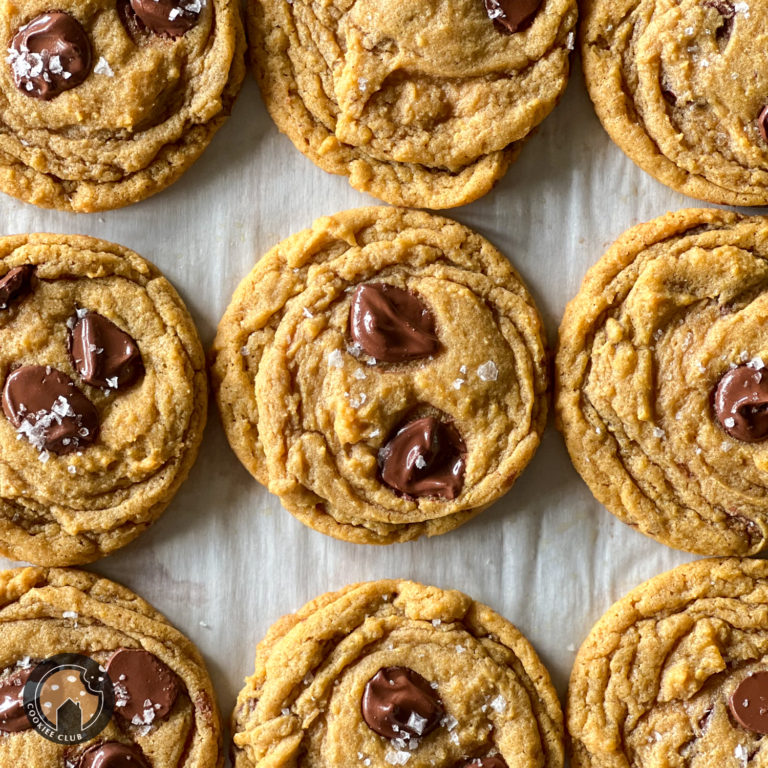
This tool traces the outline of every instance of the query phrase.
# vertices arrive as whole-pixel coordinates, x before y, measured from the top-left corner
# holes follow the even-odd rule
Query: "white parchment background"
[[[667,548],[620,523],[595,501],[569,461],[562,438],[550,422],[542,446],[511,492],[491,509],[453,533],[428,540],[385,547],[367,547],[337,541],[302,526],[244,471],[226,443],[216,410],[212,408],[201,454],[185,485],[158,523],[131,545],[89,568],[126,585],[151,602],[200,647],[207,661],[226,720],[245,675],[252,673],[254,648],[272,622],[318,594],[357,581],[400,576],[463,591],[488,604],[516,624],[535,645],[563,697],[576,649],[607,606],[642,581],[693,557]],[[378,201],[350,188],[345,178],[326,174],[301,155],[272,124],[250,75],[231,117],[202,158],[169,191],[119,212],[83,215],[44,211],[0,195],[0,234],[40,231],[89,234],[127,245],[158,265],[183,295],[207,349],[234,288],[261,255],[280,240],[310,224],[316,217]],[[551,348],[565,304],[575,294],[586,270],[627,227],[671,210],[700,205],[646,176],[609,140],[594,114],[577,64],[564,100],[525,147],[519,160],[491,193],[474,204],[443,213],[481,232],[507,255],[525,278],[545,319]]]

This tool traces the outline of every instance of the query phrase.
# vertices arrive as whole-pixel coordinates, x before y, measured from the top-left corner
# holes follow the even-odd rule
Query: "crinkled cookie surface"
[[[99,766],[130,765],[139,768],[221,768],[223,764],[220,723],[211,682],[201,656],[193,644],[169,624],[166,619],[136,595],[116,583],[82,571],[54,569],[28,568],[0,573],[0,690],[4,702],[0,715],[0,767],[5,768],[95,768]],[[40,661],[62,653],[84,655],[103,665],[115,685],[115,709],[105,728],[96,737],[77,745],[64,745],[48,740],[31,727],[23,714],[18,718],[13,699],[21,689],[18,684]],[[132,717],[138,695],[155,714]],[[147,681],[142,672],[150,664],[156,677]]]
[[[200,155],[229,112],[244,75],[244,36],[238,3],[232,0],[61,0],[54,6],[43,0],[3,3],[0,15],[0,39],[5,45],[0,68],[0,190],[42,207],[87,212],[121,207],[152,195],[175,181]]]
[[[651,579],[614,604],[592,630],[577,655],[569,686],[567,716],[574,768],[649,768],[663,765],[672,768],[740,768],[766,765],[764,709],[768,675],[768,565],[765,560],[733,559],[698,560]]]
[[[327,534],[360,543],[383,544],[446,532],[462,524],[508,490],[535,452],[546,420],[548,379],[540,318],[530,296],[508,261],[487,241],[460,224],[425,213],[391,208],[364,208],[317,220],[312,228],[288,238],[263,257],[238,288],[220,325],[212,354],[212,377],[229,442],[247,469],[281,499],[285,507],[306,524]]]
[[[582,53],[586,82],[600,119],[613,140],[639,166],[670,187],[698,199],[727,205],[768,205],[768,56],[765,46],[765,22],[768,6],[764,0],[737,2],[730,0],[584,0],[582,7]]]
[[[153,265],[125,248],[92,238],[62,235],[25,235],[0,238],[0,381],[4,390],[0,421],[0,551],[10,558],[46,564],[72,564],[92,561],[131,541],[160,515],[186,477],[196,457],[206,419],[207,389],[204,355],[192,320],[175,290]],[[20,267],[29,272],[27,280],[9,287],[9,275]]]
[[[391,765],[502,768],[562,768],[563,760],[561,709],[547,672],[530,644],[510,622],[463,594],[405,581],[380,581],[351,586],[339,592],[321,596],[297,612],[278,621],[257,648],[256,669],[239,696],[233,719],[235,768],[296,766],[311,768],[359,765],[381,768]]]
[[[557,414],[572,460],[598,500],[621,519],[665,544],[704,555],[752,554],[766,547],[768,482],[768,425],[764,425],[768,400],[768,325],[768,220],[724,211],[694,209],[671,213],[625,232],[586,276],[578,296],[569,304],[562,322],[557,360]]]
[[[551,111],[566,87],[576,14],[576,0],[546,0],[532,3],[534,13],[511,34],[498,21],[509,20],[501,9],[512,3],[484,0],[334,0],[328,3],[311,0],[248,0],[251,56],[267,107],[277,125],[305,155],[326,171],[348,176],[352,186],[393,204],[438,209],[466,204],[488,192],[518,154],[522,142]]]

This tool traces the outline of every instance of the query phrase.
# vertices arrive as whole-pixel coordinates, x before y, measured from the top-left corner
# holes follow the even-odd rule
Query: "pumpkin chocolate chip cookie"
[[[671,188],[701,200],[732,205],[768,206],[768,63],[764,42],[765,20],[768,7],[764,0],[680,0],[582,0],[582,56],[587,86],[601,122],[615,143],[640,167]]]
[[[554,107],[566,87],[577,13],[575,0],[452,0],[331,0],[248,0],[251,57],[268,110],[280,130],[317,165],[328,172],[349,176],[350,185],[392,204],[439,209],[463,205],[487,193],[517,156],[524,140]]]
[[[206,419],[207,389],[203,352],[193,322],[175,291],[155,267],[125,248],[92,238],[61,235],[25,235],[0,238],[0,327],[0,386],[2,390],[0,421],[0,554],[49,566],[90,562],[131,541],[160,515],[186,477],[196,457]]]
[[[460,224],[425,213],[391,208],[364,208],[317,220],[311,228],[285,240],[265,255],[238,288],[220,324],[212,354],[212,377],[229,442],[246,468],[302,522],[326,534],[358,543],[383,544],[443,533],[460,525],[507,492],[536,450],[546,419],[548,379],[540,319],[531,297],[508,261],[487,241]]]
[[[752,554],[765,549],[768,536],[768,415],[768,324],[768,219],[715,210],[685,210],[667,215],[627,231],[587,274],[579,293],[567,308],[561,327],[557,362],[557,414],[573,463],[600,502],[625,522],[668,545],[705,555]]]
[[[8,4],[0,16],[0,39],[6,41],[7,51],[0,66],[0,190],[41,207],[87,212],[116,208],[144,199],[171,184],[198,158],[226,117],[243,80],[245,40],[236,0],[101,0],[85,3],[74,0],[58,0],[54,6],[47,0],[24,0]]]
[[[275,768],[300,765],[310,768],[359,765],[378,768],[394,765],[476,768],[559,768],[563,766],[562,713],[548,674],[530,644],[514,626],[486,606],[476,603],[464,594],[406,581],[380,581],[350,586],[340,592],[325,594],[275,624],[257,648],[255,672],[239,695],[233,718],[234,768],[253,768],[265,761]]]
[[[684,766],[691,768],[764,766],[768,728],[768,562],[761,560],[731,558],[695,561],[649,580],[615,603],[595,626],[577,654],[569,686],[567,720],[572,750],[571,764],[576,768]]]
[[[182,764],[191,768],[221,768],[223,761],[220,723],[212,686],[202,658],[194,645],[137,595],[113,582],[82,571],[28,568],[0,573],[0,768],[58,766],[70,768],[174,768]]]

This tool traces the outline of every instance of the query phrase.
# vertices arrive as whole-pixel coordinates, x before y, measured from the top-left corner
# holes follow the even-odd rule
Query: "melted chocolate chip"
[[[24,93],[39,100],[50,100],[64,92],[78,86],[86,80],[91,71],[92,51],[88,36],[80,23],[68,13],[54,11],[39,15],[17,31],[11,42],[8,60],[11,66],[16,86]]]
[[[458,496],[463,486],[466,446],[454,427],[433,417],[424,417],[411,422],[399,429],[379,451],[379,463],[382,481],[396,490],[413,497],[434,496],[450,500]]]
[[[88,748],[81,756],[76,768],[149,768],[148,764],[137,747],[117,742],[107,742]]]
[[[499,755],[495,755],[489,757],[473,759],[473,760],[457,764],[456,768],[508,768],[508,766],[504,759]]]
[[[11,423],[40,451],[46,450],[60,455],[70,453],[95,441],[99,427],[99,417],[95,407],[65,374],[50,367],[28,365],[14,370],[6,379],[2,399],[3,411]]]
[[[715,415],[719,424],[731,437],[746,442],[757,442],[768,438],[768,369],[742,365],[728,371],[720,380],[715,391],[714,402]]]
[[[115,389],[133,384],[144,371],[139,349],[133,338],[108,319],[95,312],[89,312],[76,321],[71,333],[71,354],[76,369],[85,382],[95,386]]]
[[[543,0],[483,0],[487,14],[499,31],[508,34],[516,33],[530,22],[536,14]]]
[[[24,710],[23,701],[24,686],[32,671],[32,667],[15,672],[10,676],[0,683],[0,731],[14,733],[30,729],[31,725]]]
[[[768,105],[762,109],[758,118],[758,125],[760,133],[763,139],[768,143]]]
[[[10,305],[13,302],[29,293],[31,289],[31,279],[36,267],[29,265],[22,265],[9,270],[0,280],[0,310],[7,309]]]
[[[115,687],[116,699],[115,711],[136,724],[151,724],[154,720],[166,717],[172,708],[180,691],[180,682],[176,675],[170,668],[154,655],[141,649],[129,649],[121,648],[113,653],[106,665],[107,672]]]
[[[133,11],[146,28],[157,35],[174,38],[182,36],[194,26],[199,19],[202,6],[201,0],[130,0],[130,5]]]
[[[440,698],[427,680],[413,670],[403,667],[386,667],[379,670],[366,684],[361,703],[362,716],[369,727],[378,734],[390,739],[409,737],[419,738],[425,736],[437,727],[444,713]]]
[[[731,711],[736,720],[746,729],[763,734],[768,734],[768,672],[763,671],[755,673],[747,677],[738,685],[729,702]]]
[[[377,360],[387,362],[401,362],[431,355],[439,349],[439,343],[435,331],[435,323],[431,312],[421,299],[413,293],[384,283],[372,283],[358,286],[353,295],[349,321],[350,335],[364,352]]]

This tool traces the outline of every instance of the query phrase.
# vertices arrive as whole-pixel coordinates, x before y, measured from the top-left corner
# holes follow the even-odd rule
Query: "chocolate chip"
[[[436,335],[434,318],[430,310],[416,294],[384,283],[372,283],[359,286],[354,293],[350,310],[349,325],[351,338],[369,355],[377,360],[387,362],[401,362],[431,355],[439,349],[439,342]]]
[[[0,280],[0,310],[7,309],[11,303],[24,296],[31,290],[31,279],[36,267],[30,265],[23,265],[10,269]]]
[[[99,417],[95,407],[66,374],[47,366],[28,365],[14,370],[6,379],[2,400],[3,411],[11,423],[40,451],[49,451],[61,455],[75,451],[93,442],[97,437],[99,426]]]
[[[107,672],[115,687],[115,711],[136,725],[150,725],[154,720],[166,717],[172,708],[180,691],[180,682],[176,675],[170,668],[154,655],[141,649],[129,649],[121,648],[113,653],[106,665]]]
[[[148,764],[137,747],[117,742],[105,742],[88,748],[80,757],[77,768],[149,768]]]
[[[732,714],[741,725],[748,730],[768,735],[768,672],[763,671],[752,674],[744,679],[737,687],[732,695],[729,703]]]
[[[130,0],[130,5],[135,14],[148,29],[157,35],[175,38],[182,36],[197,24],[203,4],[201,0]]]
[[[0,730],[9,733],[14,733],[30,729],[31,725],[24,710],[23,701],[24,686],[32,671],[32,667],[28,669],[23,669],[12,674],[0,683]]]
[[[113,389],[130,385],[143,373],[142,359],[137,345],[133,338],[108,319],[95,312],[87,312],[75,322],[71,335],[71,354],[76,369],[85,382],[98,387],[109,387]]]
[[[720,380],[715,391],[714,406],[716,417],[719,424],[731,437],[746,442],[757,442],[768,438],[768,370],[764,367],[756,368],[750,365],[742,365],[728,371]]]
[[[425,736],[437,727],[444,713],[440,698],[427,680],[411,669],[403,667],[386,667],[379,670],[366,684],[361,703],[362,716],[369,727],[375,732],[390,739],[401,738],[419,738]]]
[[[735,6],[728,0],[706,0],[702,3],[705,7],[709,7],[714,9],[722,16],[727,19],[732,19],[735,15]]]
[[[531,21],[540,7],[542,0],[483,0],[487,14],[499,31],[509,34],[516,33]]]
[[[382,481],[396,490],[413,497],[434,496],[450,500],[458,496],[463,486],[466,448],[462,439],[454,427],[433,417],[425,417],[413,421],[398,429],[379,451],[379,463]]]
[[[503,758],[499,755],[495,755],[489,757],[473,759],[473,760],[457,764],[455,768],[508,768],[507,764]]]
[[[8,59],[11,66],[16,86],[24,93],[40,100],[50,100],[64,92],[76,87],[86,80],[91,71],[92,53],[88,36],[80,23],[68,13],[53,11],[36,17],[17,31],[11,42]]]
[[[768,105],[762,109],[758,118],[758,125],[760,133],[763,139],[768,143]]]

